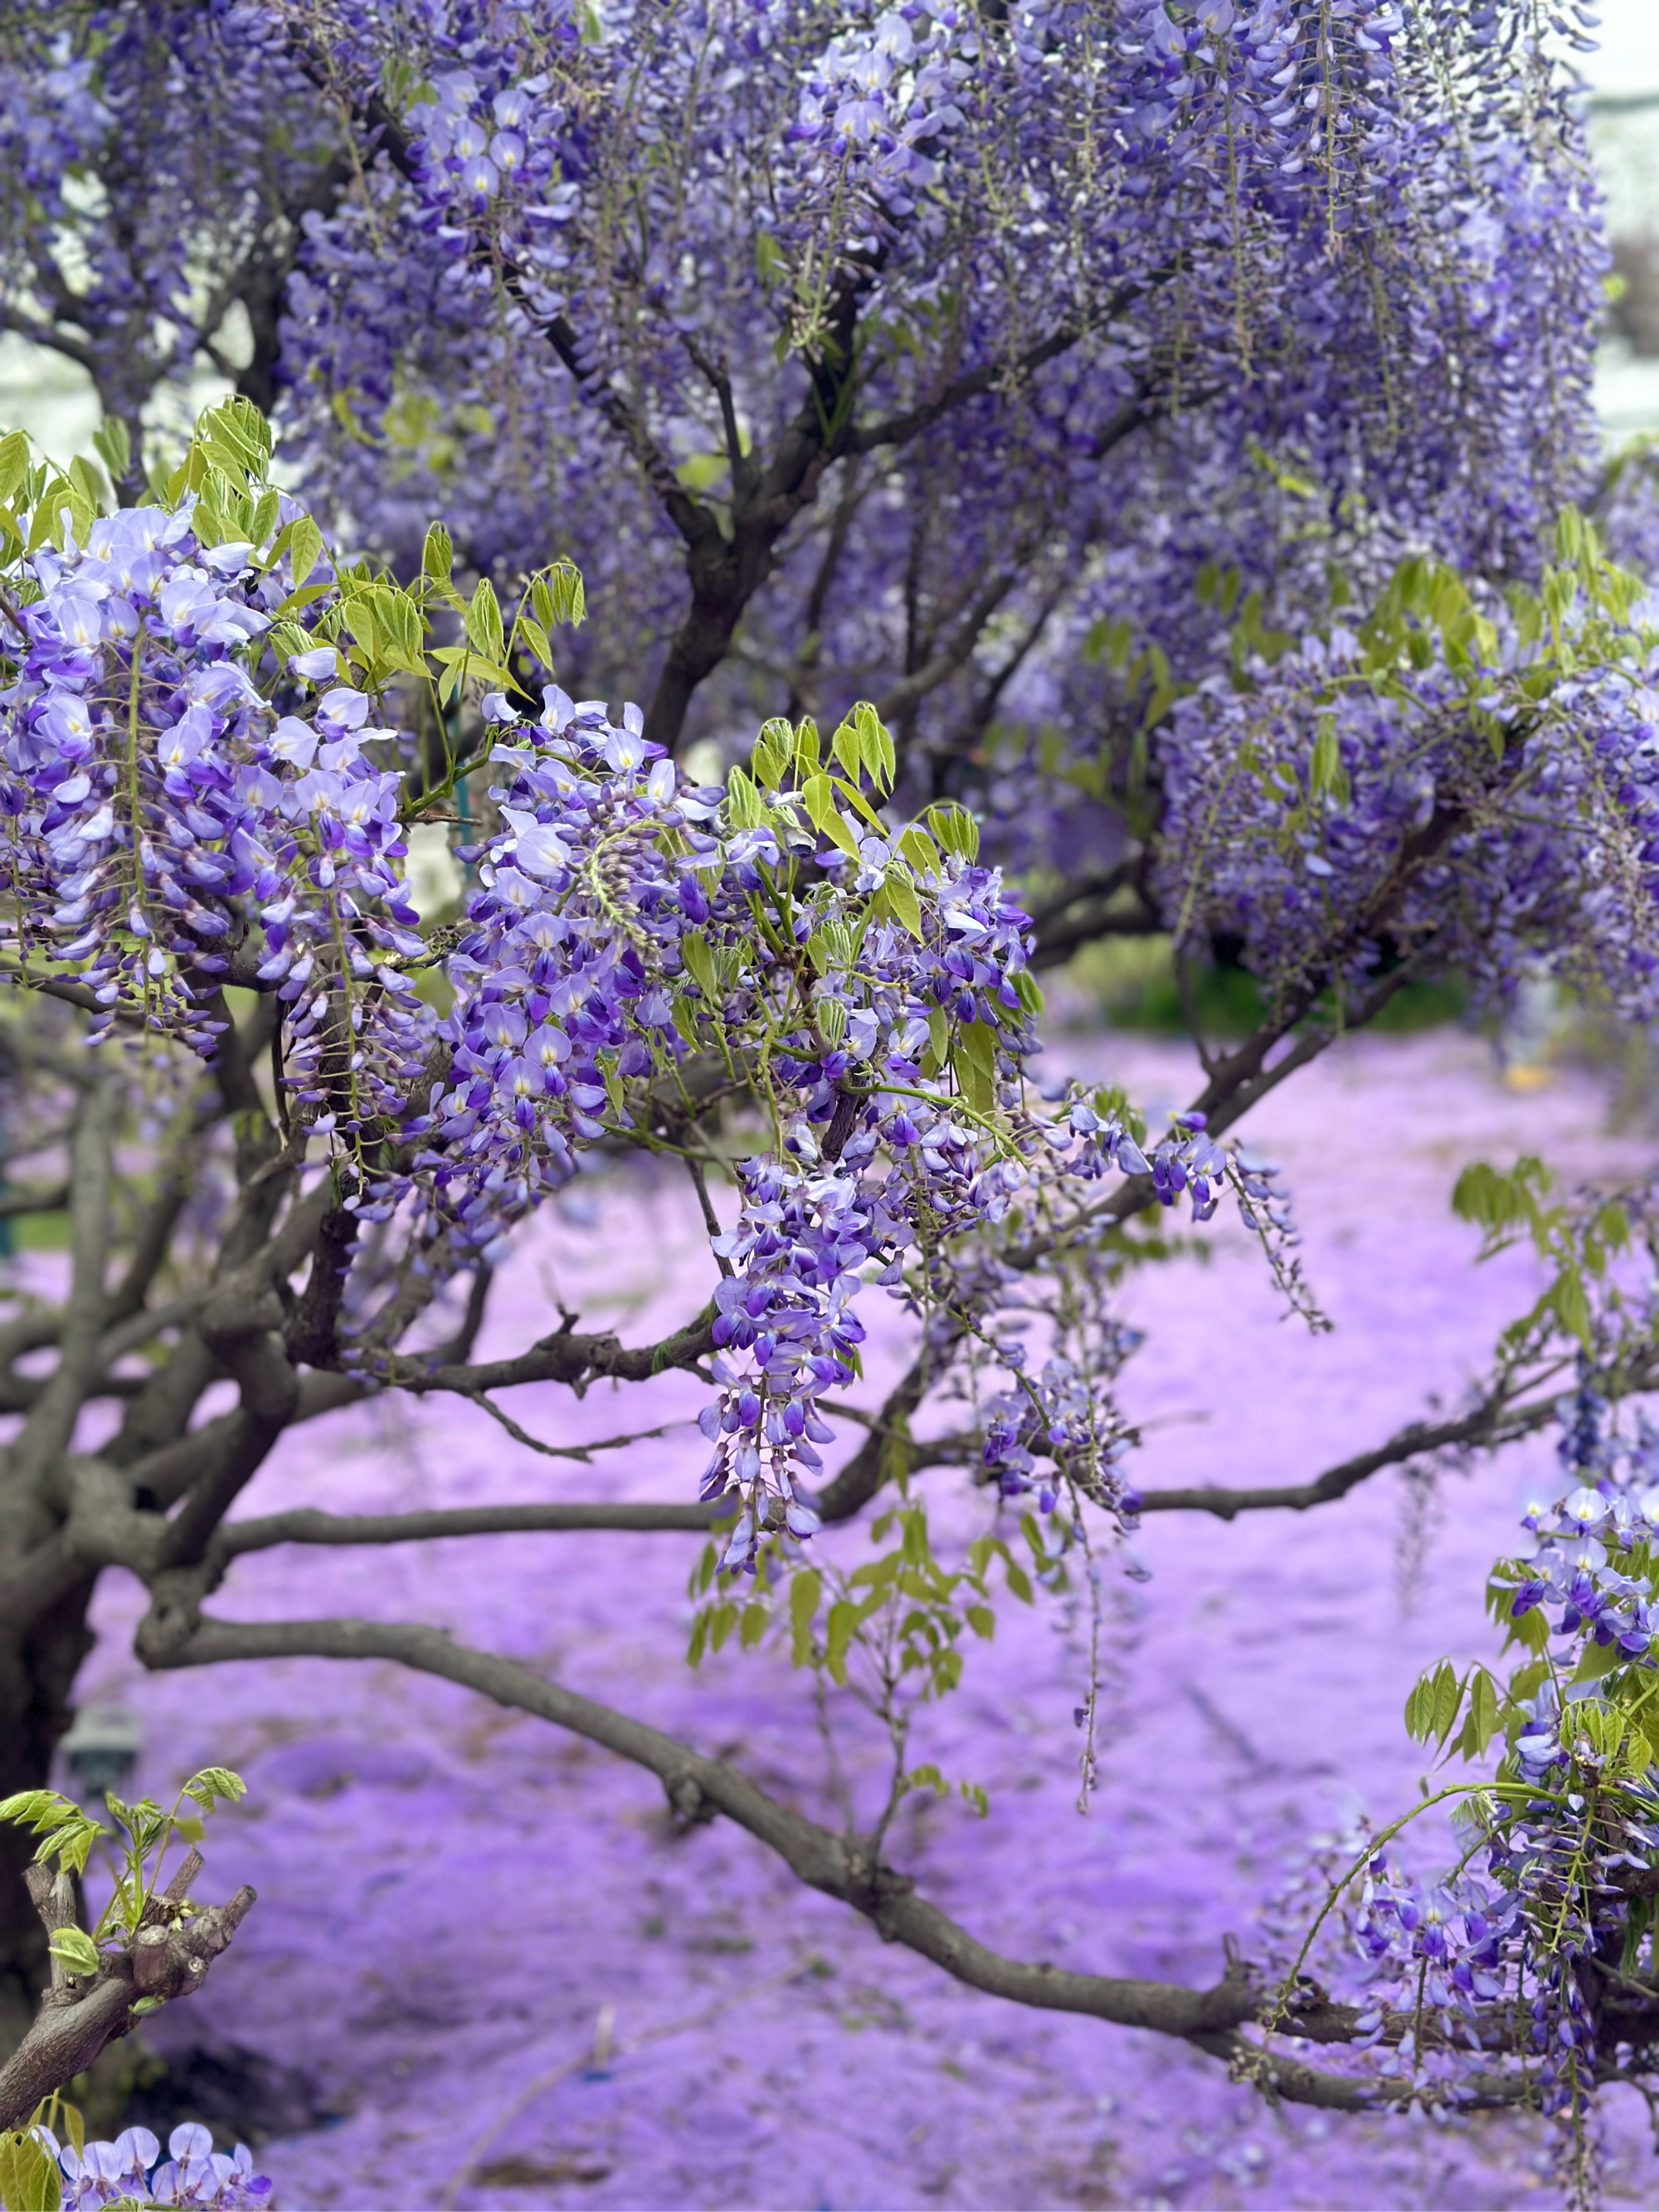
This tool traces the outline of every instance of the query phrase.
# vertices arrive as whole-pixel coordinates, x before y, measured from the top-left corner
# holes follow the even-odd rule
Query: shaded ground
[[[655,1784],[539,1724],[397,1670],[301,1662],[149,1679],[125,1655],[138,1593],[112,1577],[82,1692],[137,1704],[151,1746],[141,1780],[157,1791],[209,1759],[240,1767],[252,1796],[210,1833],[210,1888],[253,1881],[261,1903],[203,1996],[155,2026],[158,2050],[240,2045],[302,2075],[339,2124],[271,2140],[261,2157],[286,2208],[433,2206],[473,2166],[453,2201],[471,2206],[1504,2206],[1556,2202],[1531,2124],[1423,2125],[1271,2112],[1206,2059],[1152,2038],[1000,2005],[894,1952],[724,1824],[672,1838]],[[1064,1606],[1003,1607],[998,1638],[915,1753],[989,1789],[989,1820],[913,1798],[893,1856],[985,1941],[1076,1966],[1212,1979],[1227,1930],[1245,1940],[1295,1838],[1328,1826],[1352,1791],[1380,1812],[1408,1803],[1414,1778],[1398,1715],[1416,1671],[1443,1653],[1487,1653],[1480,1594],[1546,1444],[1449,1483],[1438,1512],[1412,1515],[1395,1475],[1309,1516],[1153,1520],[1139,1544],[1152,1580],[1113,1582],[1115,1693],[1101,1787],[1087,1820],[1073,1812],[1081,1631]],[[1351,1043],[1265,1105],[1249,1134],[1285,1162],[1334,1335],[1316,1341],[1284,1324],[1256,1253],[1231,1218],[1212,1225],[1211,1265],[1159,1270],[1132,1285],[1128,1308],[1151,1331],[1124,1394],[1148,1429],[1143,1483],[1302,1480],[1462,1388],[1529,1290],[1528,1264],[1510,1257],[1479,1270],[1447,1199],[1462,1164],[1537,1149],[1571,1175],[1634,1168],[1640,1148],[1604,1135],[1602,1093],[1575,1076],[1528,1097],[1502,1091],[1475,1042],[1444,1032]],[[420,1552],[275,1553],[240,1564],[217,1607],[246,1617],[355,1612],[434,1620],[744,1762],[760,1780],[821,1808],[823,1771],[806,1682],[769,1651],[684,1668],[688,1540],[576,1535],[465,1541]],[[471,1409],[378,1407],[293,1437],[249,1492],[250,1512],[304,1502],[358,1509],[544,1495],[690,1496],[701,1443],[684,1430],[588,1468],[534,1459]],[[696,1224],[668,1186],[616,1198],[557,1243],[538,1231],[510,1265],[491,1331],[501,1349],[546,1329],[556,1291],[593,1317],[607,1286],[641,1334],[700,1298]],[[596,1437],[694,1410],[700,1389],[678,1377],[630,1397],[520,1391],[512,1411],[542,1436]],[[1096,1039],[1055,1053],[1121,1076],[1152,1105],[1189,1093],[1184,1048]],[[1613,2114],[1611,2197],[1653,2203],[1659,2176],[1632,2113]]]

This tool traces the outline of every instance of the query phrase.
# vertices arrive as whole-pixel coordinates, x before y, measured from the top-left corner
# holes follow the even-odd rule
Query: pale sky
[[[1600,0],[1599,52],[1579,58],[1585,76],[1596,89],[1610,94],[1659,93],[1659,0]]]

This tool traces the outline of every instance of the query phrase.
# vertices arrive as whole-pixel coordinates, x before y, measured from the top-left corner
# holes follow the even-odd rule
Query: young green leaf
[[[883,879],[883,890],[895,920],[915,939],[921,942],[923,933],[921,908],[910,869],[903,861],[895,859],[888,863]]]
[[[492,662],[500,662],[504,643],[501,611],[495,590],[488,577],[479,580],[465,617],[465,630],[470,641]]]
[[[307,581],[322,553],[323,539],[319,527],[308,514],[295,518],[289,535],[289,554],[293,586],[297,588]]]
[[[58,2212],[64,2184],[60,2169],[42,2144],[29,2134],[9,2130],[0,2136],[0,2202],[8,2212]]]
[[[29,469],[29,448],[27,435],[21,429],[11,431],[0,440],[0,501],[9,502],[24,485]]]
[[[72,1974],[90,1976],[98,1973],[100,1964],[100,1956],[91,1937],[77,1927],[63,1927],[52,1931],[48,1946],[50,1954]]]
[[[441,521],[434,521],[428,528],[422,544],[421,564],[422,574],[439,583],[447,583],[452,576],[453,556],[450,532]]]
[[[790,1587],[789,1608],[792,1638],[792,1663],[798,1667],[808,1663],[811,1656],[811,1625],[822,1593],[823,1577],[819,1570],[811,1569],[798,1572]]]

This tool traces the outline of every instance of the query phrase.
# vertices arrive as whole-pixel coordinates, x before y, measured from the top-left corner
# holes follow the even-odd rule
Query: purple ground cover
[[[203,1995],[152,2026],[157,2048],[234,2041],[304,2070],[347,2118],[261,2151],[284,2208],[408,2206],[1210,2206],[1493,2207],[1556,2202],[1536,2124],[1501,2119],[1461,2129],[1269,2111],[1208,2060],[1152,2037],[1015,2008],[961,1989],[790,1879],[759,1846],[723,1823],[674,1838],[654,1782],[533,1721],[398,1670],[307,1662],[149,1678],[126,1654],[139,1594],[112,1576],[82,1690],[139,1706],[150,1745],[140,1780],[157,1794],[210,1759],[247,1776],[249,1803],[213,1823],[207,1890],[252,1881],[261,1903]],[[1548,1444],[1448,1483],[1438,1511],[1415,1523],[1395,1475],[1310,1516],[1153,1519],[1138,1543],[1152,1579],[1113,1581],[1112,1673],[1100,1789],[1086,1820],[1073,1812],[1081,1630],[1064,1604],[1002,1605],[995,1650],[973,1653],[963,1691],[921,1731],[914,1753],[990,1790],[989,1820],[913,1797],[897,1825],[892,1856],[984,1941],[1079,1967],[1213,1979],[1227,1930],[1246,1943],[1300,1836],[1328,1827],[1354,1792],[1379,1815],[1405,1808],[1419,1765],[1399,1725],[1403,1697],[1423,1663],[1488,1651],[1480,1587]],[[1248,1134],[1285,1163],[1334,1334],[1316,1341],[1284,1324],[1259,1255],[1228,1208],[1206,1233],[1212,1262],[1149,1271],[1126,1294],[1150,1339],[1127,1370],[1125,1405],[1146,1427],[1143,1484],[1303,1480],[1462,1388],[1530,1291],[1530,1264],[1513,1255],[1480,1269],[1447,1201],[1459,1166],[1538,1149],[1570,1176],[1634,1169],[1644,1146],[1607,1135],[1604,1092],[1586,1075],[1523,1096],[1502,1090],[1480,1044],[1441,1033],[1349,1043],[1264,1105]],[[381,1553],[276,1552],[240,1564],[216,1607],[247,1618],[342,1612],[435,1620],[740,1761],[763,1783],[821,1812],[830,1804],[808,1682],[771,1650],[684,1668],[690,1540],[584,1535],[479,1540]],[[690,1497],[704,1448],[689,1428],[586,1468],[532,1458],[472,1408],[378,1407],[289,1437],[248,1496],[252,1512],[305,1502],[360,1510],[536,1495]],[[678,1316],[701,1279],[700,1231],[677,1186],[629,1183],[603,1193],[586,1224],[526,1232],[502,1280],[487,1351],[544,1331],[557,1298],[641,1334]],[[672,1377],[642,1395],[517,1393],[513,1413],[541,1436],[576,1442],[694,1412],[701,1387]],[[1102,1038],[1065,1041],[1054,1056],[1123,1079],[1154,1106],[1192,1088],[1185,1048]],[[1611,2112],[1610,2198],[1651,2203],[1659,2177],[1634,2109]],[[848,1772],[868,1794],[878,1764],[848,1737]]]

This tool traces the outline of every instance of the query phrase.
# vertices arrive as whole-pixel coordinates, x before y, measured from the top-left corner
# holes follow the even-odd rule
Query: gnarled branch
[[[1206,1989],[1139,1978],[1087,1973],[1011,1959],[989,1948],[916,1892],[912,1880],[872,1856],[860,1838],[838,1836],[775,1799],[725,1760],[708,1758],[661,1731],[545,1680],[521,1664],[459,1644],[434,1627],[346,1619],[240,1625],[200,1617],[185,1630],[174,1617],[153,1613],[139,1632],[138,1655],[154,1668],[296,1656],[357,1661],[386,1659],[469,1686],[508,1709],[527,1711],[592,1741],[656,1775],[683,1820],[723,1813],[778,1855],[800,1881],[866,1916],[886,1941],[902,1944],[969,1987],[1032,2008],[1070,2013],[1186,2039],[1258,2077],[1264,2087],[1288,2100],[1358,2110],[1399,2100],[1410,2091],[1328,2074],[1268,2050],[1240,2033],[1258,2020],[1262,1999],[1250,1969],[1231,1958],[1219,1982]],[[1339,2045],[1356,2036],[1358,2014],[1313,1992],[1287,2016],[1287,2031],[1305,2040]],[[1525,2085],[1500,2075],[1476,2087],[1473,2101],[1509,2104],[1525,2094]]]

